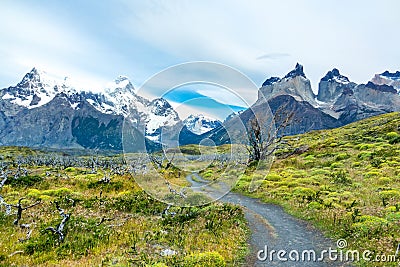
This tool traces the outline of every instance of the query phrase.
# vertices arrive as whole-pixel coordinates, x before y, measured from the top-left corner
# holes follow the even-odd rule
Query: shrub
[[[377,171],[370,171],[364,174],[364,178],[369,178],[379,176],[380,173]]]
[[[72,167],[68,167],[64,170],[67,172],[75,172],[76,170],[76,168]]]
[[[367,150],[375,146],[372,144],[360,144],[355,147],[358,148],[360,150]]]
[[[372,236],[378,234],[382,231],[384,226],[387,225],[388,221],[382,218],[376,217],[377,216],[363,215],[365,216],[360,216],[360,217],[357,222],[352,225],[352,230],[358,234],[360,234],[366,236]]]
[[[304,156],[304,160],[311,161],[315,160],[315,159],[314,155],[309,155],[305,157]]]
[[[323,200],[323,205],[326,207],[332,207],[340,200],[336,197],[328,197]]]
[[[43,179],[41,176],[37,175],[29,175],[27,176],[22,176],[17,179],[11,179],[7,180],[7,184],[9,184],[12,186],[32,186],[43,181]]]
[[[319,203],[315,201],[310,202],[307,206],[308,208],[314,210],[318,210],[322,208],[322,205]]]
[[[379,194],[382,199],[389,200],[400,200],[400,191],[396,190],[392,189],[394,190],[385,190],[380,192]]]
[[[400,141],[400,135],[396,132],[390,132],[386,134],[386,138],[389,142],[391,144],[399,143]]]
[[[390,132],[386,134],[386,138],[388,139],[392,139],[397,137],[400,135],[396,132]]]
[[[283,178],[278,174],[274,173],[272,173],[268,174],[265,178],[265,180],[270,181],[279,181]]]
[[[225,267],[226,265],[224,258],[218,253],[216,252],[207,252],[203,253],[198,253],[189,255],[184,258],[184,262],[182,266],[189,267]]]
[[[343,168],[344,167],[343,163],[337,162],[335,162],[331,164],[330,168],[332,169],[336,169]]]
[[[361,163],[356,161],[355,160],[352,164],[353,169],[354,168],[362,166],[361,165]]]
[[[350,158],[350,155],[346,153],[339,153],[336,157],[335,159],[338,161],[343,160]]]
[[[308,200],[309,202],[314,198],[315,198],[316,193],[314,189],[303,187],[296,187],[293,191],[293,193],[294,195],[299,197],[303,199],[304,201],[305,199]]]
[[[395,223],[400,221],[400,212],[393,212],[395,213],[390,213],[386,216],[386,220],[390,222],[394,222]]]
[[[313,169],[311,173],[311,176],[322,175],[329,175],[330,173],[330,171],[329,170],[321,169]]]
[[[343,170],[339,170],[341,171],[332,172],[330,176],[332,177],[332,179],[333,183],[338,184],[351,184],[352,182],[352,181],[348,176],[348,174]]]
[[[372,153],[370,152],[363,152],[359,153],[357,157],[362,160],[370,159],[372,155]]]
[[[211,178],[214,174],[212,170],[207,170],[207,171],[202,174],[202,175],[204,179]]]

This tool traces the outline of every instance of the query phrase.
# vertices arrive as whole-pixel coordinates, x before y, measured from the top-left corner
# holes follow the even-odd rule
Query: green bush
[[[314,197],[315,199],[316,194],[315,190],[311,189],[312,188],[300,187],[296,187],[295,189],[294,187],[293,193],[294,195],[303,199],[303,200],[305,199],[309,201],[311,201]]]
[[[304,156],[304,160],[308,161],[312,161],[316,159],[315,158],[314,155],[309,155],[305,157]]]
[[[330,175],[332,178],[333,183],[338,184],[351,184],[352,182],[351,178],[348,175],[344,170],[339,170],[341,171],[336,171],[331,173]]]
[[[278,174],[274,173],[272,173],[268,174],[265,178],[265,180],[270,181],[279,181],[283,178]]]
[[[72,167],[68,167],[64,170],[67,172],[75,172],[76,170],[76,168]]]
[[[146,266],[155,267],[169,267],[163,263],[155,263],[157,264],[150,265],[146,265]]]
[[[389,142],[391,144],[395,144],[400,142],[400,135],[396,132],[390,132],[386,134],[386,138]]]
[[[184,258],[184,262],[182,266],[187,267],[225,267],[226,265],[224,258],[218,253],[216,252],[207,252],[203,253],[198,253],[189,255]]]
[[[364,215],[359,218],[357,222],[352,225],[352,229],[357,235],[360,234],[366,236],[373,236],[378,234],[382,232],[384,227],[388,224],[388,221],[382,218],[376,217],[377,216]]]
[[[34,185],[43,181],[43,179],[41,176],[37,175],[30,175],[26,176],[22,176],[17,179],[13,179],[13,178],[7,180],[6,184],[10,184],[12,186],[27,186],[29,187]]]
[[[388,139],[392,139],[397,137],[400,135],[396,132],[390,132],[386,134],[386,138]]]
[[[335,162],[331,164],[330,168],[332,169],[336,169],[343,168],[344,166],[344,164],[340,162]]]
[[[343,160],[350,158],[350,155],[346,153],[340,153],[334,158],[338,161]]]
[[[379,194],[382,199],[389,200],[396,200],[394,201],[400,200],[400,191],[396,190],[392,189],[394,190],[385,190],[380,192]]]
[[[313,201],[311,202],[306,206],[310,209],[313,210],[318,210],[322,208],[322,205],[319,203],[315,201]]]

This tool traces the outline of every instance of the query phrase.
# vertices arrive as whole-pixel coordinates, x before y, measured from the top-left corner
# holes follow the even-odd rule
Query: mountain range
[[[285,112],[294,112],[294,117],[290,126],[285,129],[285,134],[298,134],[314,130],[336,128],[361,119],[381,114],[400,110],[400,83],[400,72],[391,73],[387,71],[381,74],[376,74],[373,79],[365,84],[357,84],[353,82],[347,77],[343,75],[335,68],[327,73],[320,81],[317,95],[312,91],[310,80],[306,77],[302,65],[296,64],[295,68],[282,78],[278,77],[270,77],[264,82],[259,90],[259,94],[258,99],[251,109],[246,111],[239,115],[242,121],[247,121],[254,116],[262,117],[268,103],[271,110],[274,114],[284,106]]]
[[[392,73],[388,71],[376,75],[365,84],[356,84],[336,69],[330,71],[320,80],[317,96],[312,90],[310,80],[306,77],[302,65],[297,64],[293,70],[283,77],[270,77],[262,85],[258,93],[258,99],[250,109],[231,115],[223,122],[201,115],[192,115],[184,120],[180,119],[178,114],[164,98],[149,100],[138,95],[134,87],[127,77],[120,76],[107,86],[103,93],[94,93],[89,91],[77,90],[70,84],[67,78],[60,81],[52,79],[44,72],[34,68],[17,84],[0,90],[0,145],[11,145],[35,147],[68,148],[84,148],[114,150],[122,150],[122,131],[124,119],[129,117],[131,124],[138,129],[143,129],[141,133],[151,147],[159,147],[161,141],[161,133],[165,132],[178,137],[180,144],[198,143],[205,138],[210,138],[217,144],[230,143],[231,141],[225,130],[235,128],[239,120],[245,124],[254,116],[265,116],[266,104],[274,112],[282,112],[282,108],[294,113],[294,120],[286,130],[286,134],[295,134],[322,129],[335,128],[367,117],[400,110],[400,71]]]

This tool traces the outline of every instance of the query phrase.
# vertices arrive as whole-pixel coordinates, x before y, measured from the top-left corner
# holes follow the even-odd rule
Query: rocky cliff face
[[[0,145],[38,146],[64,148],[66,147],[81,148],[122,149],[121,132],[123,121],[128,115],[137,128],[142,130],[142,134],[147,138],[155,142],[159,142],[161,127],[174,127],[180,120],[178,115],[165,99],[155,99],[151,101],[137,95],[133,86],[126,77],[120,76],[108,86],[104,93],[95,93],[88,91],[79,91],[68,84],[68,78],[61,81],[53,80],[45,73],[34,68],[16,85],[0,90]]]
[[[376,75],[372,78],[371,82],[377,85],[386,85],[393,86],[399,93],[400,91],[400,71],[397,71],[392,73],[388,71],[386,71],[380,74],[374,74]]]
[[[310,81],[306,77],[303,71],[303,66],[297,63],[294,69],[282,78],[274,77],[267,79],[263,84],[259,91],[258,98],[258,102],[271,99],[279,95],[290,95],[298,101],[306,101],[310,103],[315,103],[315,96],[312,90]]]
[[[303,71],[303,67],[298,63],[294,69],[282,78],[276,77],[268,78],[263,84],[259,91],[259,96],[257,102],[248,110],[237,116],[237,120],[231,119],[223,123],[227,128],[234,128],[233,124],[245,123],[255,116],[262,118],[267,108],[266,101],[274,114],[278,113],[287,114],[294,112],[293,121],[290,126],[285,129],[285,134],[297,134],[314,130],[338,127],[365,118],[389,112],[400,110],[400,97],[395,86],[400,79],[400,72],[392,73],[387,72],[375,76],[376,83],[370,82],[358,85],[342,74],[336,68],[330,71],[320,80],[318,94],[317,96],[314,95],[309,81]],[[226,140],[219,136],[210,138]]]
[[[313,94],[310,82],[304,72],[302,65],[296,64],[295,68],[282,78],[274,77],[267,79],[259,90],[259,97],[252,108],[238,114],[232,114],[222,123],[194,116],[182,123],[176,112],[166,100],[159,98],[151,101],[136,94],[135,89],[127,77],[121,76],[111,83],[103,93],[95,93],[88,91],[77,90],[69,84],[68,79],[57,80],[34,68],[16,85],[0,90],[0,145],[11,145],[68,148],[91,148],[121,150],[123,124],[127,122],[133,127],[132,148],[144,148],[133,143],[145,143],[155,147],[159,147],[162,135],[167,142],[171,141],[173,145],[198,143],[205,138],[211,138],[217,145],[245,140],[244,132],[240,132],[240,125],[248,125],[249,120],[253,117],[265,118],[269,108],[275,113],[288,114],[294,112],[293,123],[285,130],[285,134],[297,134],[314,130],[338,127],[364,118],[388,112],[400,110],[400,101],[399,90],[400,72],[391,73],[387,72],[375,75],[372,81],[358,85],[335,69],[328,72],[320,81],[318,95]]]
[[[340,74],[338,69],[335,68],[327,73],[320,81],[319,85],[319,89],[317,99],[322,102],[333,104],[342,93],[346,90],[354,88],[356,84],[351,82],[347,77]]]

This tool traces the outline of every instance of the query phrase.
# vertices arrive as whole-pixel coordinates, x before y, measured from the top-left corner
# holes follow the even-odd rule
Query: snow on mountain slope
[[[9,100],[13,104],[24,107],[30,109],[34,108],[39,107],[46,104],[52,100],[57,94],[63,92],[68,95],[76,93],[76,90],[69,85],[69,82],[67,77],[62,80],[58,80],[45,72],[37,69],[33,68],[30,72],[25,75],[21,81],[16,86],[7,88],[3,90],[0,95],[3,100]]]
[[[191,115],[183,121],[183,122],[187,129],[196,134],[199,135],[203,134],[212,130],[220,126],[221,126],[221,122],[218,120],[199,114],[200,115]]]
[[[103,93],[94,93],[89,91],[77,90],[70,85],[68,78],[62,80],[55,78],[43,71],[34,68],[24,76],[21,82],[16,85],[0,90],[0,98],[22,108],[33,109],[45,105],[54,99],[56,95],[63,93],[69,101],[72,109],[78,110],[80,101],[85,101],[95,108],[95,109],[104,114],[121,115],[125,117],[134,113],[133,120],[145,124],[145,135],[151,136],[153,141],[159,139],[158,128],[166,126],[172,126],[180,121],[179,116],[166,100],[160,98],[150,101],[136,94],[136,90],[127,77],[123,76],[119,76],[112,82],[107,85]]]
[[[400,94],[400,71],[397,71],[392,73],[388,71],[386,71],[380,74],[375,74],[371,81],[375,84],[380,85],[386,85],[393,86]]]

